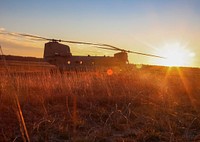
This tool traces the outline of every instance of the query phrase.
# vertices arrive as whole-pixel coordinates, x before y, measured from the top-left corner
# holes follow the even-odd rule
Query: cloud
[[[5,31],[5,28],[1,27],[0,26],[0,31]]]

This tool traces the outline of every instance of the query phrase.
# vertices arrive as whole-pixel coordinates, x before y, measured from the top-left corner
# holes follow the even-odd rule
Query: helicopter
[[[156,55],[143,53],[124,49],[108,44],[97,43],[78,41],[65,40],[57,39],[52,39],[35,35],[30,34],[18,33],[13,33],[5,31],[1,32],[0,33],[0,34],[30,38],[30,40],[45,41],[47,41],[44,46],[43,60],[48,63],[52,65],[55,65],[61,72],[66,71],[73,71],[71,70],[79,71],[98,70],[103,69],[116,68],[120,69],[120,70],[128,65],[129,65],[128,57],[128,53],[137,54],[150,57],[161,58],[163,59],[164,57]],[[106,50],[111,50],[117,52],[112,56],[89,56],[91,55],[85,56],[75,56],[72,54],[69,46],[63,43],[73,44],[86,45]]]

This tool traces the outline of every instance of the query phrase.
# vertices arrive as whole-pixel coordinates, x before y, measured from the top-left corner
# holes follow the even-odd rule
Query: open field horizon
[[[189,68],[171,68],[151,66],[140,68],[135,68],[130,71],[117,74],[109,75],[105,73],[93,72],[85,72],[79,73],[75,72],[60,74],[58,71],[53,73],[37,67],[33,65],[35,69],[36,73],[30,74],[26,74],[27,68],[20,68],[24,73],[9,74],[9,72],[5,72],[0,78],[0,124],[1,130],[0,139],[4,141],[22,141],[22,136],[20,130],[20,124],[17,119],[15,106],[13,102],[14,95],[18,96],[21,109],[30,139],[32,141],[127,141],[196,141],[200,140],[200,119],[199,115],[200,105],[200,90],[199,86],[200,76],[200,70]],[[12,67],[8,69],[12,72]]]

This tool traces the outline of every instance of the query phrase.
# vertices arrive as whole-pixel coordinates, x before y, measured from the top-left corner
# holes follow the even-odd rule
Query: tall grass
[[[106,141],[187,141],[198,140],[200,136],[200,120],[199,115],[200,87],[199,89],[200,74],[199,70],[186,69],[178,70],[174,69],[169,72],[167,68],[151,67],[153,68],[146,68],[136,69],[118,74],[114,74],[110,76],[106,74],[97,72],[67,73],[63,74],[47,72],[33,73],[28,74],[20,72],[10,76],[5,73],[1,73],[0,78],[0,140],[5,141],[20,141],[22,138],[18,123],[11,107],[11,101],[9,97],[9,93],[17,93],[29,135],[31,141]],[[13,92],[10,85],[13,81],[17,92]]]

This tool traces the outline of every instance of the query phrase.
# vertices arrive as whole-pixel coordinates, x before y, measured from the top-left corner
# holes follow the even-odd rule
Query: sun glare
[[[159,60],[156,62],[159,64],[169,66],[192,66],[192,61],[195,55],[196,54],[192,52],[187,49],[186,46],[183,46],[179,43],[175,43],[173,44],[168,44],[164,45],[161,49],[160,47],[158,52],[157,53],[157,54],[166,58],[167,59]]]

